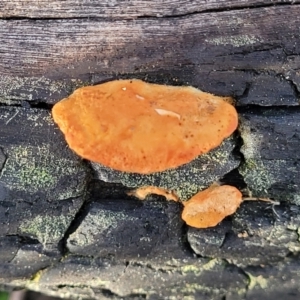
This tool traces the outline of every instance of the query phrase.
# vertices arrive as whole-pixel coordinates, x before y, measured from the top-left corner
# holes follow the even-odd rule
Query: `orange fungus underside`
[[[130,196],[134,196],[141,200],[145,200],[148,195],[153,194],[163,196],[169,201],[179,201],[179,197],[177,196],[175,192],[164,189],[159,187],[151,186],[143,186],[139,188],[138,188],[127,193]]]
[[[237,188],[228,185],[218,186],[213,185],[209,188],[205,190],[198,193],[189,200],[187,202],[183,202],[184,206],[182,214],[182,218],[188,225],[193,227],[200,228],[214,227],[226,217],[234,213],[240,205],[243,200],[241,192]]]
[[[234,107],[222,98],[203,92],[192,87],[176,87],[146,83],[140,80],[117,80],[94,86],[89,86],[77,89],[73,94],[59,102],[53,108],[53,118],[64,134],[67,142],[71,148],[82,157],[120,171],[141,173],[146,174],[177,167],[186,163],[220,145],[223,140],[232,134],[237,127],[238,119],[237,113]]]

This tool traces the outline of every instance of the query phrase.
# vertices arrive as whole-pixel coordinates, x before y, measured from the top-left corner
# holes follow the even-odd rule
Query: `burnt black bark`
[[[77,1],[67,0],[57,6],[58,1],[45,1],[40,5],[30,0],[24,2],[3,0],[0,4],[0,246],[0,285],[7,290],[25,288],[67,298],[96,299],[189,299],[273,299],[278,298],[295,299],[300,297],[299,285],[299,197],[300,97],[300,10],[299,1],[260,1],[254,0],[232,1],[168,1],[163,7],[160,1],[154,1],[150,7],[147,1],[101,1],[97,4],[88,0],[78,7]],[[222,164],[211,164],[207,178],[201,189],[216,180],[235,185],[248,195],[273,198],[281,203],[273,207],[262,202],[244,202],[235,214],[227,218],[213,229],[197,229],[186,226],[180,218],[181,203],[168,202],[162,197],[151,195],[143,203],[126,194],[130,187],[120,174],[108,174],[76,156],[68,147],[51,116],[51,107],[79,86],[95,84],[118,78],[138,78],[151,82],[176,85],[190,85],[218,95],[234,97],[240,118],[239,127],[231,140],[222,148],[216,149],[214,159],[225,153]]]

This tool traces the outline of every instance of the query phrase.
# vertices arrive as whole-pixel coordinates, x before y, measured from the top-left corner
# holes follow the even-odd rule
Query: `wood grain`
[[[116,18],[125,18],[127,19],[139,17],[150,17],[175,16],[213,10],[219,10],[241,8],[246,7],[265,6],[279,4],[290,4],[299,3],[299,1],[267,0],[264,1],[260,0],[218,0],[193,0],[195,1],[181,0],[177,1],[173,0],[166,0],[162,1],[158,0],[149,1],[145,0],[118,1],[118,0],[91,1],[85,0],[81,1],[75,0],[68,0],[64,1],[54,0],[49,1],[45,0],[38,1],[30,0],[2,0],[0,3],[0,17],[7,17],[50,18],[89,18],[93,17]]]
[[[0,91],[1,101],[16,101],[20,100],[54,102],[80,85],[92,84],[118,77],[137,77],[163,83],[167,81],[173,84],[189,84],[213,93],[238,97],[244,96],[246,91],[259,74],[266,74],[271,82],[273,77],[282,77],[283,81],[288,80],[283,85],[283,90],[289,84],[291,97],[281,104],[298,105],[298,98],[293,93],[298,90],[300,85],[299,68],[300,63],[297,54],[300,50],[300,40],[298,30],[300,23],[300,6],[292,5],[264,8],[257,8],[237,11],[227,11],[215,13],[197,14],[179,18],[151,18],[131,20],[77,19],[51,20],[0,20],[0,27]],[[273,105],[275,100],[270,99],[264,105]],[[259,99],[249,103],[259,104]],[[246,99],[240,102],[248,104]]]
[[[238,14],[232,10],[228,12],[193,15],[182,18],[156,18],[118,21],[74,19],[68,20],[1,20],[0,25],[1,56],[0,71],[2,75],[45,75],[50,78],[58,74],[62,76],[75,76],[100,72],[121,73],[139,71],[150,71],[159,69],[167,69],[184,65],[199,65],[208,72],[217,68],[225,70],[274,68],[271,54],[264,60],[258,59],[250,61],[250,56],[260,55],[254,50],[265,51],[279,48],[287,54],[298,53],[300,45],[296,29],[300,26],[300,6],[295,5],[263,9],[254,9],[242,11]]]

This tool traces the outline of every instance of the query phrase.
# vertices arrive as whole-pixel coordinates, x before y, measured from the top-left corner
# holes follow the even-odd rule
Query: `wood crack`
[[[87,207],[89,204],[87,200],[88,199],[84,199],[82,206],[80,207],[74,217],[69,226],[66,230],[62,238],[59,242],[58,244],[58,248],[60,251],[62,255],[67,255],[65,254],[69,252],[69,250],[67,246],[67,241],[70,235],[77,230],[78,226],[79,227],[86,216],[88,212]]]
[[[46,21],[69,20],[88,20],[95,21],[99,20],[117,21],[139,19],[162,19],[179,18],[183,18],[195,15],[211,14],[215,13],[230,12],[239,11],[247,9],[260,9],[272,7],[272,8],[280,6],[296,6],[300,5],[299,1],[289,1],[291,2],[277,3],[262,3],[250,5],[238,5],[236,6],[232,5],[229,9],[228,7],[210,8],[201,10],[197,10],[184,13],[162,14],[164,13],[134,15],[132,16],[128,15],[123,17],[119,16],[110,16],[106,17],[94,16],[82,16],[48,17],[41,17],[17,16],[4,16],[0,17],[0,20],[17,21],[21,20],[38,21]]]
[[[300,5],[300,3],[298,4],[292,1],[291,3],[280,3],[260,4],[254,5],[236,6],[231,6],[229,10],[229,8],[220,8],[208,9],[202,10],[179,14],[169,15],[163,15],[159,16],[149,15],[138,16],[137,19],[144,19],[171,18],[181,18],[188,17],[194,15],[211,14],[215,13],[230,12],[239,11],[247,9],[251,10],[252,9],[258,9],[281,6],[288,6],[292,5],[295,6]]]

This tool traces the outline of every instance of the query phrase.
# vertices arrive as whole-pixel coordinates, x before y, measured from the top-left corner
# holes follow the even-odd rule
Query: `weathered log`
[[[62,136],[55,126],[48,111],[10,107],[0,107],[0,138],[2,165],[0,176],[0,230],[1,240],[3,244],[0,268],[2,276],[15,278],[19,276],[29,277],[42,268],[51,264],[51,256],[60,257],[59,245],[72,221],[82,205],[84,200],[88,171],[86,167],[79,158],[74,155],[66,146]],[[10,254],[7,258],[7,253],[11,248]]]
[[[226,1],[150,1],[87,1],[14,1],[2,0],[0,6],[0,283],[5,289],[26,288],[66,298],[99,299],[243,299],[299,298],[299,180],[300,73],[300,1],[262,1],[258,0]],[[97,178],[106,175],[104,167],[97,175],[90,163],[79,158],[68,148],[66,142],[51,118],[50,109],[53,104],[80,86],[102,82],[117,78],[139,78],[151,82],[179,85],[190,85],[221,96],[234,96],[240,117],[239,130],[227,146],[219,153],[224,154],[224,168],[220,171],[211,163],[208,175],[195,190],[205,188],[215,180],[234,184],[256,197],[273,197],[282,204],[274,207],[258,202],[244,202],[233,216],[227,218],[215,228],[197,229],[186,226],[180,218],[181,203],[167,202],[160,196],[149,196],[143,203],[125,194],[130,187],[138,184],[130,184],[122,174],[105,176],[106,183]],[[170,186],[190,183],[188,177],[170,182]],[[150,182],[165,187],[159,177]],[[144,177],[142,183],[148,182]]]
[[[285,5],[280,6],[242,10],[233,10],[217,12],[193,14],[171,18],[141,18],[130,20],[89,19],[83,18],[35,20],[25,19],[0,20],[1,57],[0,62],[0,102],[11,103],[20,103],[20,101],[53,103],[67,95],[76,87],[121,77],[142,78],[155,82],[192,85],[204,90],[222,95],[231,95],[236,97],[239,104],[284,105],[298,105],[299,83],[299,53],[300,43],[297,33],[300,23],[300,9],[298,5]],[[281,96],[271,97],[275,82],[277,91]],[[245,100],[247,92],[255,96]]]
[[[249,0],[213,1],[197,0],[193,1],[179,0],[180,1],[169,0],[165,1],[163,6],[160,0],[155,0],[150,2],[143,0],[136,0],[131,2],[123,1],[110,1],[106,0],[97,2],[89,1],[85,0],[80,2],[72,0],[66,0],[62,2],[58,0],[46,1],[48,0],[42,0],[38,2],[30,0],[24,0],[20,1],[16,0],[2,0],[0,4],[0,17],[5,18],[19,17],[36,18],[91,18],[95,17],[110,18],[123,18],[127,19],[141,17],[159,17],[184,15],[198,12],[203,12],[211,10],[220,10],[255,7],[264,4],[265,6],[284,3],[300,3],[296,0],[289,0],[285,1],[279,0]]]

